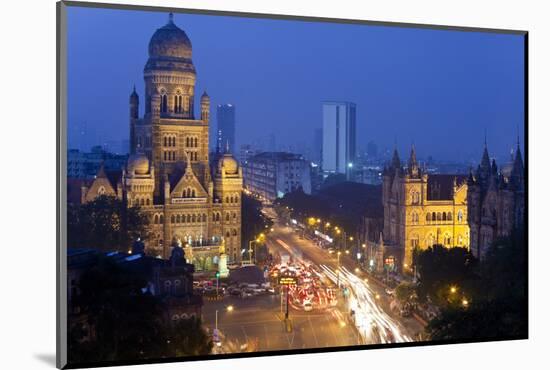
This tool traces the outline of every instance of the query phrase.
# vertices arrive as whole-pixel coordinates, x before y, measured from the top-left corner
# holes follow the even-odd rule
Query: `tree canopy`
[[[69,359],[71,363],[84,363],[102,361],[132,360],[178,356],[208,354],[213,346],[199,319],[192,318],[174,323],[165,321],[164,314],[166,308],[161,298],[142,291],[147,282],[138,273],[127,270],[104,256],[97,264],[84,272],[79,281],[80,294],[74,298],[74,305],[79,308],[80,317],[85,317],[93,331],[90,340],[83,340],[90,334],[78,319],[75,323],[69,319],[71,329],[69,333]]]
[[[525,243],[523,230],[514,230],[511,236],[497,239],[490,247],[483,261],[477,264],[468,253],[461,252],[452,252],[454,248],[444,251],[436,249],[418,253],[418,267],[421,269],[419,291],[428,296],[436,295],[442,312],[428,324],[427,330],[433,340],[482,339],[513,339],[526,338],[528,330],[527,293],[527,277]],[[454,294],[448,287],[445,294],[445,286],[455,286]]]
[[[92,248],[106,251],[111,250],[125,251],[129,248],[132,242],[138,238],[147,239],[148,235],[147,227],[149,221],[146,215],[140,211],[139,206],[129,208],[120,200],[112,196],[100,196],[94,200],[81,205],[69,205],[67,217],[68,221],[68,247],[73,248]]]

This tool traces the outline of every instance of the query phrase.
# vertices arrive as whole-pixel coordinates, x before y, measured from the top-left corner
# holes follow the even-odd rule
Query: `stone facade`
[[[150,218],[150,226],[153,238],[146,241],[146,248],[165,258],[170,256],[172,245],[182,245],[188,260],[192,260],[197,271],[210,271],[219,268],[218,264],[224,259],[237,263],[241,261],[241,211],[242,169],[230,153],[218,154],[211,161],[209,154],[210,99],[206,93],[202,94],[200,101],[200,118],[195,118],[194,107],[196,72],[191,58],[192,52],[191,43],[185,32],[176,26],[171,15],[168,23],[156,31],[149,42],[149,58],[144,69],[145,89],[145,114],[140,118],[139,112],[139,97],[134,88],[130,98],[130,157],[118,180],[109,182],[104,175],[99,174],[89,188],[83,189],[82,201],[89,201],[99,194],[100,189],[106,194],[114,194],[131,206],[139,206]]]
[[[470,235],[468,223],[468,209],[467,204],[468,184],[466,175],[442,175],[428,174],[419,167],[413,146],[407,167],[402,167],[397,150],[394,150],[393,158],[391,164],[384,169],[383,178],[383,192],[382,199],[384,210],[383,241],[386,246],[400,251],[401,257],[396,256],[400,263],[396,266],[406,272],[410,272],[412,267],[412,255],[415,248],[425,249],[435,244],[439,244],[449,247],[459,246],[464,247],[470,247]]]
[[[508,236],[515,229],[523,228],[525,217],[525,183],[523,162],[518,140],[516,150],[512,155],[511,162],[499,170],[494,160],[490,162],[488,150],[486,143],[483,153],[481,162],[476,171],[471,173],[468,182],[468,210],[472,253],[482,261],[488,248],[496,238]]]

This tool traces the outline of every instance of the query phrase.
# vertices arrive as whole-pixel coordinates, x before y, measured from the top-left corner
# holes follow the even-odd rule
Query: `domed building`
[[[174,246],[181,246],[185,252],[186,259],[193,262],[196,272],[223,270],[226,262],[238,264],[241,260],[241,211],[242,169],[230,153],[221,154],[209,161],[209,134],[210,98],[204,91],[200,99],[199,117],[195,117],[195,94],[196,72],[192,59],[192,44],[187,34],[174,23],[174,16],[170,14],[167,24],[155,31],[148,44],[148,59],[144,68],[144,107],[142,115],[139,108],[140,98],[134,88],[130,96],[130,157],[117,182],[119,190],[113,185],[107,191],[116,194],[127,202],[128,206],[139,206],[150,218],[151,237],[145,240],[146,250],[168,259]],[[86,201],[94,197],[88,196]]]

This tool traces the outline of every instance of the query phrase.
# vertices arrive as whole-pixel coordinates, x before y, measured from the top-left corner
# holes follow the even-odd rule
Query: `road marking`
[[[311,319],[312,318],[308,317],[308,321],[310,325],[311,329],[315,342],[316,346],[319,347],[319,345],[316,334],[315,335],[315,331],[311,321]]]

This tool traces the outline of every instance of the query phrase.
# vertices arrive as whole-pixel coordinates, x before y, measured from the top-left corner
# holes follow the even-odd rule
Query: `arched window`
[[[191,216],[188,214],[187,213],[186,219],[187,223],[190,223],[191,221]]]
[[[230,233],[228,230],[226,233],[226,237],[229,238],[230,237]]]
[[[426,216],[426,222],[430,222],[431,220],[431,213],[427,213]]]
[[[451,212],[448,212],[447,215],[447,221],[452,221],[453,217],[452,219],[452,215]]]
[[[416,191],[415,190],[412,194],[412,204],[418,204],[419,202],[419,193]]]
[[[436,222],[435,221],[437,220],[436,215],[436,213],[434,212],[432,212],[432,221]]]
[[[443,212],[442,217],[442,221],[446,221],[447,217],[445,212]]]
[[[462,210],[459,210],[457,216],[457,220],[459,223],[463,222],[463,214]]]
[[[239,201],[239,197],[237,196],[235,196],[235,203],[238,203]]]
[[[141,206],[145,205],[145,203],[143,198],[140,199],[140,204]]]
[[[192,189],[192,197],[195,198],[196,196],[196,194],[195,189]]]
[[[206,218],[207,218],[206,214],[203,214],[202,217],[202,222],[206,222]]]
[[[192,222],[195,223],[196,221],[196,216],[194,213],[192,216]]]
[[[173,215],[171,215],[171,223],[174,224],[175,222],[175,216]]]
[[[234,236],[238,235],[237,234],[237,230],[235,229],[233,229],[232,234]]]
[[[150,205],[150,201],[148,197],[146,200],[146,205]]]
[[[179,224],[181,221],[179,213],[176,217],[176,222]]]
[[[226,203],[229,203],[229,198],[230,197],[226,196],[226,201],[225,199]]]
[[[190,138],[188,137],[186,137],[186,147],[189,147],[190,145]]]
[[[194,140],[194,147],[198,147],[198,138],[195,137]]]
[[[159,224],[159,217],[156,213],[154,216],[154,224]]]
[[[230,219],[230,214],[228,213],[226,213],[226,221],[229,221]]]
[[[162,113],[166,113],[167,111],[167,97],[166,92],[161,92],[161,101],[160,110]]]
[[[164,216],[162,215],[160,215],[160,224],[163,224],[164,222]]]
[[[445,234],[444,239],[444,244],[448,246],[452,245],[451,244],[451,237],[447,234]]]
[[[442,216],[440,212],[438,212],[437,215],[437,221],[441,221],[442,220]]]
[[[232,213],[233,220],[235,220],[237,216],[235,212]]]
[[[216,221],[220,221],[220,213],[216,213]]]
[[[165,135],[164,140],[164,145],[165,147],[168,146],[167,139],[168,139]]]

